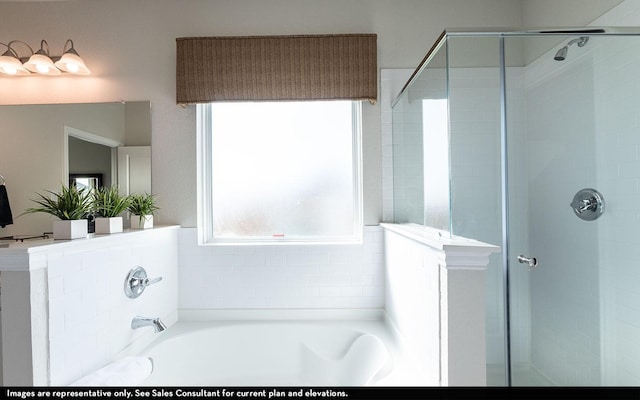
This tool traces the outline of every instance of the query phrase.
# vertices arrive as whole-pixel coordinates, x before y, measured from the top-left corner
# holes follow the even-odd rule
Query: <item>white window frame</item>
[[[212,192],[212,109],[210,104],[196,104],[197,140],[197,221],[198,245],[269,244],[361,244],[363,240],[362,155],[362,106],[360,101],[352,101],[352,152],[352,168],[354,179],[353,187],[354,233],[352,237],[329,237],[319,236],[263,238],[218,238],[214,237],[213,223],[215,215]]]

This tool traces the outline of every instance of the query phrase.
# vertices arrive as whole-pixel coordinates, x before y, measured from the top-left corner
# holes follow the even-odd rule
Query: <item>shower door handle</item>
[[[528,265],[529,269],[536,268],[538,264],[537,259],[534,257],[526,257],[523,255],[519,255],[517,258],[520,263]]]

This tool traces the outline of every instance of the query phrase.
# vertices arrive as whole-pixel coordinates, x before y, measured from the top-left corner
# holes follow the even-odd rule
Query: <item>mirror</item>
[[[100,184],[106,186],[117,184],[123,193],[151,191],[151,118],[149,101],[128,102],[0,106],[0,175],[5,177],[14,223],[0,229],[0,237],[19,235],[38,235],[51,231],[53,217],[41,213],[21,215],[25,209],[36,206],[31,199],[36,198],[36,193],[46,194],[47,190],[58,192],[62,184],[68,185],[71,179],[100,178]]]
[[[79,189],[88,191],[93,192],[97,190],[103,186],[103,175],[101,174],[69,174],[69,185],[78,187]],[[105,186],[109,185],[104,185]]]

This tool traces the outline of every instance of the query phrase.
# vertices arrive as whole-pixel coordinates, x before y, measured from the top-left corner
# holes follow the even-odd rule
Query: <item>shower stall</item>
[[[416,224],[440,230],[448,235],[466,237],[501,246],[502,252],[492,256],[486,275],[486,352],[488,385],[640,386],[640,77],[640,30],[629,28],[589,28],[524,31],[444,31],[393,102],[393,192],[394,222]]]

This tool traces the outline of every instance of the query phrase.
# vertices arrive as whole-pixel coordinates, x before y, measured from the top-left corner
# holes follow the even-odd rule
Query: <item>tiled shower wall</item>
[[[640,37],[604,38],[592,37],[587,47],[571,53],[564,63],[555,63],[549,54],[526,67],[524,81],[527,130],[523,150],[512,156],[527,160],[529,235],[529,251],[539,259],[539,267],[530,273],[531,307],[531,362],[533,367],[557,385],[640,385],[640,346],[637,339],[640,335],[640,290],[637,285],[640,275],[636,260],[640,257],[638,232],[640,195],[640,123],[637,116],[637,105],[640,101],[640,82],[636,79],[640,58]],[[599,220],[587,222],[576,218],[568,204],[576,191],[588,187],[596,188],[605,197],[605,212]],[[640,10],[636,10],[636,24],[640,19]]]
[[[179,309],[203,310],[210,309],[315,309],[323,308],[340,309],[384,308],[383,232],[379,226],[365,226],[363,244],[319,245],[300,245],[288,244],[266,245],[236,245],[197,246],[196,228],[181,228],[179,240]]]
[[[598,150],[595,145],[595,122],[597,110],[594,106],[593,87],[594,78],[593,59],[584,52],[576,52],[564,63],[555,62],[551,56],[543,57],[526,67],[525,80],[527,120],[526,145],[520,152],[520,160],[527,160],[529,200],[529,247],[516,254],[528,254],[539,259],[538,267],[530,273],[531,301],[531,364],[553,383],[563,385],[598,385],[600,381],[600,332],[598,238],[598,229],[603,220],[585,222],[576,217],[569,205],[575,193],[585,187],[599,188],[595,160]]]
[[[380,93],[382,148],[383,188],[383,221],[388,222],[395,222],[398,220],[394,216],[394,203],[399,193],[403,193],[401,201],[406,204],[405,200],[409,197],[404,193],[407,188],[406,182],[400,182],[399,185],[394,183],[394,157],[393,122],[392,103],[396,98],[413,71],[413,69],[382,69],[380,72]],[[422,173],[417,176],[413,176],[414,179],[422,179]],[[421,120],[416,124],[421,129]],[[418,219],[421,221],[423,217],[422,212]],[[398,120],[395,125],[399,125]],[[407,215],[406,220],[410,220]],[[401,207],[398,203],[396,206]]]
[[[598,220],[599,258],[599,286],[592,289],[600,292],[600,319],[602,338],[600,351],[602,355],[602,383],[609,385],[621,385],[640,386],[640,252],[640,130],[640,120],[637,115],[640,102],[640,83],[637,72],[640,66],[640,37],[604,41],[594,48],[595,57],[594,72],[596,77],[594,102],[596,110],[595,123],[596,170],[598,186],[606,200],[605,214]],[[640,7],[635,12],[634,26],[640,24]]]

